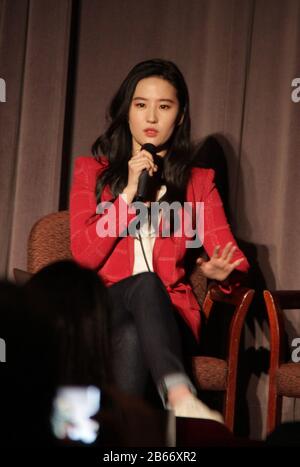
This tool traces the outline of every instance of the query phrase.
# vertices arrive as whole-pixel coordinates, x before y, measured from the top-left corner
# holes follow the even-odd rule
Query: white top
[[[151,222],[150,226],[148,222],[141,225],[140,232],[146,257],[151,272],[153,272],[153,250],[156,238],[155,228]],[[139,238],[134,238],[134,263],[132,275],[148,271],[148,270],[143,253],[141,243]],[[156,202],[166,193],[166,186],[162,185],[156,196]],[[159,222],[161,217],[161,212],[159,215]],[[125,200],[126,200],[122,193],[121,195]]]

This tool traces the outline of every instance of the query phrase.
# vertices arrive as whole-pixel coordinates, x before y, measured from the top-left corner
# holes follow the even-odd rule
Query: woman
[[[190,228],[196,224],[198,239],[203,237],[204,248],[210,257],[210,261],[197,260],[206,277],[221,281],[228,280],[234,268],[246,273],[248,267],[247,260],[237,247],[226,220],[220,198],[213,182],[214,174],[212,170],[190,168],[190,122],[188,90],[182,74],[172,62],[156,59],[139,63],[131,70],[113,99],[109,111],[110,123],[106,132],[98,138],[93,147],[95,158],[77,158],[70,201],[71,223],[71,245],[73,256],[81,265],[95,269],[108,287],[112,305],[111,317],[114,348],[114,371],[117,382],[123,389],[133,393],[141,393],[144,389],[146,375],[144,369],[149,370],[165,405],[172,408],[177,416],[188,416],[221,420],[221,416],[207,407],[193,395],[195,390],[183,367],[181,350],[180,329],[175,318],[177,312],[189,327],[195,338],[199,337],[200,318],[199,305],[185,277],[184,258],[193,232]],[[136,219],[143,206],[151,207],[157,201],[169,205],[174,202],[177,207],[165,222],[170,226],[168,236],[162,227],[168,210],[160,210],[156,229],[143,218]],[[140,175],[146,171],[152,184],[142,203],[136,204]],[[201,222],[201,202],[204,203],[204,222]],[[180,229],[187,218],[190,229]],[[152,147],[144,144],[155,145],[157,154],[153,155]]]

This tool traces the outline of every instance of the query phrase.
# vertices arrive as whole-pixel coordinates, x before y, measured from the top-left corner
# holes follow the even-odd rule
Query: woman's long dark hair
[[[164,158],[164,168],[163,177],[168,190],[163,200],[184,202],[187,182],[190,169],[190,119],[188,90],[183,75],[175,64],[169,61],[160,59],[154,59],[141,62],[132,69],[121,85],[111,102],[107,118],[109,125],[107,130],[95,142],[92,147],[92,152],[99,161],[98,155],[102,154],[109,160],[109,166],[97,180],[95,193],[98,204],[100,202],[102,191],[108,184],[114,197],[122,192],[127,183],[128,175],[128,162],[132,154],[132,138],[128,122],[129,110],[136,86],[140,80],[153,76],[158,76],[172,84],[176,90],[179,103],[179,110],[175,128],[169,142],[167,153]],[[182,124],[178,124],[183,115]]]

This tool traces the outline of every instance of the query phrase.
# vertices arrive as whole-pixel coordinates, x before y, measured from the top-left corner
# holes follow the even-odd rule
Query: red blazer
[[[79,157],[75,162],[75,166],[70,201],[71,249],[74,258],[80,265],[96,270],[104,282],[108,286],[125,278],[132,275],[134,259],[134,238],[130,236],[123,237],[115,236],[99,237],[95,228],[101,215],[95,215],[96,209],[95,186],[97,176],[104,170],[108,163],[107,159],[103,157],[104,166],[91,157]],[[183,262],[186,251],[186,236],[177,237],[164,237],[158,236],[155,241],[153,253],[153,268],[164,284],[170,296],[172,302],[190,327],[196,337],[199,337],[200,320],[199,305],[190,285],[186,283]],[[214,183],[214,171],[210,169],[193,168],[187,189],[187,201],[194,203],[198,201],[204,201],[204,235],[203,246],[210,257],[216,245],[221,245],[222,250],[229,241],[236,243],[226,219],[220,197]],[[127,222],[121,219],[121,224],[116,227],[124,230],[136,215],[129,212],[129,207],[122,197],[118,196],[114,202],[114,206],[117,217],[120,210],[127,210],[128,217]],[[101,201],[112,201],[112,194],[107,186],[103,192]],[[244,272],[248,270],[249,266],[246,257],[237,269]],[[243,253],[237,248],[232,260],[244,257]]]

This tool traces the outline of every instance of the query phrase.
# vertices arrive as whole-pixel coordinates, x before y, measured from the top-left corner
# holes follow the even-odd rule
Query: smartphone
[[[51,418],[51,424],[53,435],[58,439],[76,441],[88,444],[95,442],[99,431],[99,423],[95,420],[91,418],[97,414],[100,409],[101,403],[101,393],[100,389],[94,386],[64,386],[57,389],[57,393],[53,402],[53,408]]]

